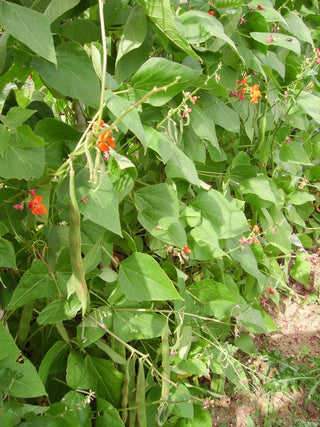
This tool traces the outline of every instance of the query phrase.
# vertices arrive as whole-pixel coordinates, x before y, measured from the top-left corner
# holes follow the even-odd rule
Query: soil
[[[296,389],[288,388],[286,392],[278,391],[273,386],[272,391],[266,391],[265,387],[253,387],[256,391],[248,395],[237,395],[216,400],[215,405],[212,409],[212,427],[278,426],[291,427],[295,426],[312,427],[320,426],[320,406],[313,403],[308,397],[308,392],[303,385]],[[290,366],[305,364],[312,370],[312,363],[308,358],[313,356],[320,357],[320,307],[317,296],[319,291],[312,288],[307,291],[300,285],[296,283],[291,283],[292,292],[291,296],[281,296],[279,306],[269,301],[264,308],[280,330],[266,335],[259,335],[254,337],[256,347],[262,352],[266,349],[281,353],[278,357],[283,360],[287,359]],[[261,373],[261,383],[265,384],[266,380],[274,377],[276,368],[272,368],[261,358],[253,362],[258,374]],[[310,298],[313,294],[314,299]]]

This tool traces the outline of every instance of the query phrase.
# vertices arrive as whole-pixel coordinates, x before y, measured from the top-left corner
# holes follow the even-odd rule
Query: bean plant
[[[242,355],[255,353],[254,336],[278,329],[265,310],[266,303],[278,305],[280,293],[290,293],[289,277],[308,290],[319,275],[320,187],[320,81],[320,14],[317,0],[293,0],[64,0],[16,1],[0,0],[0,106],[0,270],[1,292],[0,355],[0,425],[5,426],[140,426],[211,426],[216,400],[228,393],[251,393],[255,373]]]

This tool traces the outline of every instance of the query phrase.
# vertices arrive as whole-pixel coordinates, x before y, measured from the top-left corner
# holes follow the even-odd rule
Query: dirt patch
[[[212,426],[218,427],[282,426],[286,427],[301,426],[320,426],[320,409],[308,398],[306,389],[302,384],[300,388],[284,392],[273,387],[271,391],[256,387],[256,391],[247,396],[234,395],[230,400],[217,401],[212,411]],[[281,358],[292,366],[297,365],[310,364],[309,357],[320,356],[320,304],[312,303],[297,294],[297,297],[281,297],[279,307],[269,303],[265,308],[267,312],[279,329],[279,331],[264,335],[255,336],[254,341],[259,350],[277,351],[281,354]],[[262,360],[257,359],[254,365],[258,375],[261,374],[261,384],[273,379],[277,368],[272,368]]]

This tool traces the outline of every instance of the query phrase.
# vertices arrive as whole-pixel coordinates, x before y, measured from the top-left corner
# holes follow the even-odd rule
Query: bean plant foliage
[[[1,321],[0,328],[0,418],[2,426],[211,426],[210,406],[229,389],[250,394],[250,370],[238,355],[255,353],[252,336],[277,330],[261,303],[268,299],[279,303],[279,292],[286,292],[288,275],[307,286],[314,267],[310,253],[319,236],[320,164],[319,29],[320,17],[317,1],[239,0],[79,0],[42,0],[37,2],[0,0],[0,86],[2,90],[0,124],[0,233]]]

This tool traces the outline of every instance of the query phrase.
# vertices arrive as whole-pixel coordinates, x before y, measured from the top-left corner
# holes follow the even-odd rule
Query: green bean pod
[[[135,400],[136,388],[135,381],[135,377],[136,373],[135,372],[136,358],[134,357],[128,362],[129,364],[128,368],[129,370],[129,386],[128,395],[129,415],[128,426],[131,427],[136,427],[136,418],[137,412],[135,406],[136,405]]]
[[[170,362],[170,349],[168,337],[169,337],[169,332],[168,319],[163,333],[161,343],[162,341],[162,364],[163,372],[162,370],[163,378],[162,376],[161,399],[161,403],[158,409],[157,422],[159,426],[165,425],[169,411],[169,405],[168,401],[170,396],[170,377],[171,373]]]
[[[257,152],[261,149],[265,139],[266,121],[266,116],[264,113],[264,115],[260,117],[258,122],[259,126],[258,131],[259,132],[258,139],[256,143],[256,150]]]
[[[125,366],[124,379],[124,380],[122,388],[122,399],[121,406],[123,410],[121,415],[122,417],[123,422],[125,425],[128,415],[128,409],[127,411],[128,404],[128,400],[130,381],[130,375],[129,366],[130,362],[128,360]]]
[[[88,303],[88,294],[83,265],[81,250],[81,218],[75,192],[74,171],[71,161],[70,163],[69,193],[70,197],[69,220],[69,238],[70,256],[72,272],[72,275],[67,284],[68,298],[72,293],[76,292],[78,298],[81,304],[83,316],[86,312]]]
[[[141,427],[147,427],[146,404],[146,391],[145,376],[143,362],[141,359],[139,361],[137,378],[136,385],[136,396],[137,414],[138,426]]]

